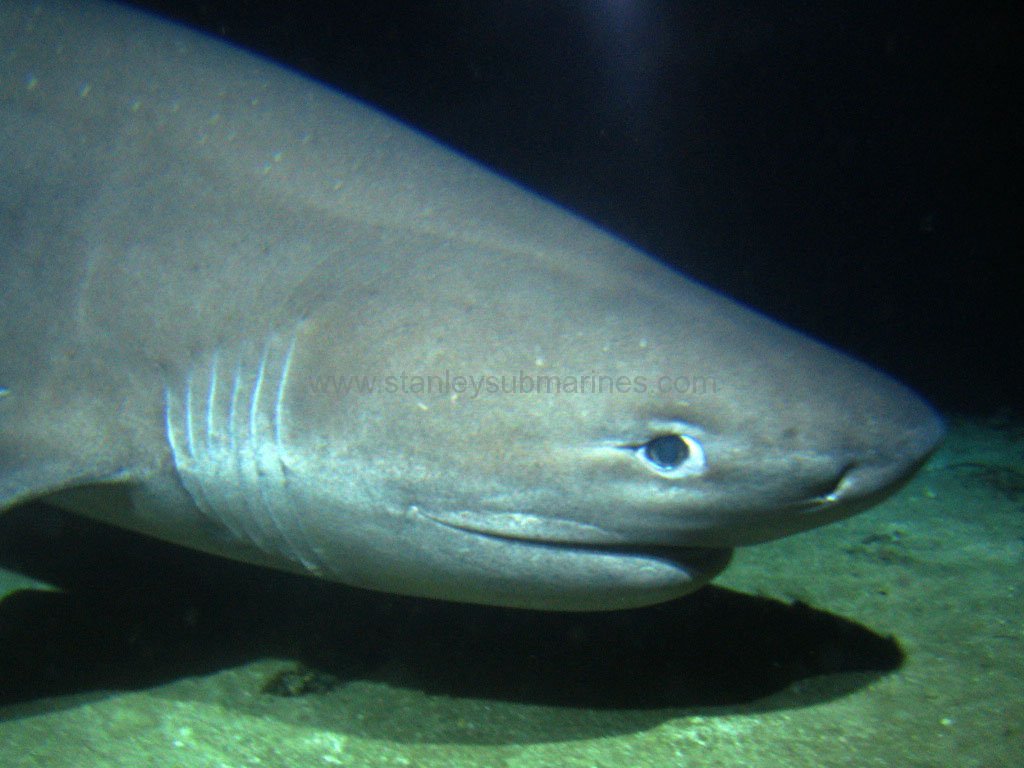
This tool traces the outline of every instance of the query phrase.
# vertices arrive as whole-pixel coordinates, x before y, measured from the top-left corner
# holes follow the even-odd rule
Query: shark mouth
[[[594,546],[632,544],[621,537],[598,526],[570,520],[559,519],[521,512],[462,510],[451,511],[420,510],[421,514],[434,521],[448,527],[498,538],[552,544]]]
[[[423,516],[443,526],[463,532],[524,545],[571,552],[616,555],[641,560],[657,560],[669,563],[686,572],[717,573],[724,569],[731,558],[732,550],[728,547],[679,546],[637,543],[594,525],[518,512],[430,511],[419,510]]]

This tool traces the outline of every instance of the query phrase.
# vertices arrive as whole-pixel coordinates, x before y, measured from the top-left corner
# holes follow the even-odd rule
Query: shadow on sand
[[[295,660],[295,675],[266,681],[256,696],[318,695],[354,680],[372,680],[433,695],[592,710],[631,710],[664,719],[668,710],[756,710],[804,706],[843,695],[900,666],[903,656],[896,642],[855,623],[799,603],[789,604],[712,587],[677,601],[645,609],[595,614],[545,613],[461,605],[376,594],[251,567],[199,554],[36,505],[0,517],[0,565],[61,587],[62,591],[20,590],[0,601],[0,704],[13,713],[32,701],[147,688],[190,676],[200,676],[269,657]]]

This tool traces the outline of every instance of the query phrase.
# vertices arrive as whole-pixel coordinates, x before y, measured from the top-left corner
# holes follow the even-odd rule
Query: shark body
[[[732,549],[804,530],[864,510],[894,491],[919,467],[943,433],[939,418],[919,397],[883,374],[704,288],[601,230],[355,100],[224,43],[138,12],[104,2],[6,0],[0,11],[0,510],[34,499],[205,551],[378,590],[471,602],[548,609],[595,610],[647,605],[695,590],[726,566]]]

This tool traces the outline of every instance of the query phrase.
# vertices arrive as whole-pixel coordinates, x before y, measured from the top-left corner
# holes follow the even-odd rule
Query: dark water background
[[[1024,6],[1015,3],[941,4],[627,2],[604,0],[406,2],[135,0],[135,5],[154,9],[255,49],[362,97],[600,223],[688,273],[772,315],[872,362],[916,387],[943,409],[988,414],[1024,406],[1024,384],[1015,371],[1023,352],[1021,306],[1024,295],[1024,191],[1018,162],[1024,151],[1022,39]]]

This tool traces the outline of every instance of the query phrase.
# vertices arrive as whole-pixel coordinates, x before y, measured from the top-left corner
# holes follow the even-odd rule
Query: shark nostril
[[[856,462],[847,462],[837,474],[821,484],[811,496],[816,499],[829,502],[833,502],[839,499],[851,473],[857,465]]]

